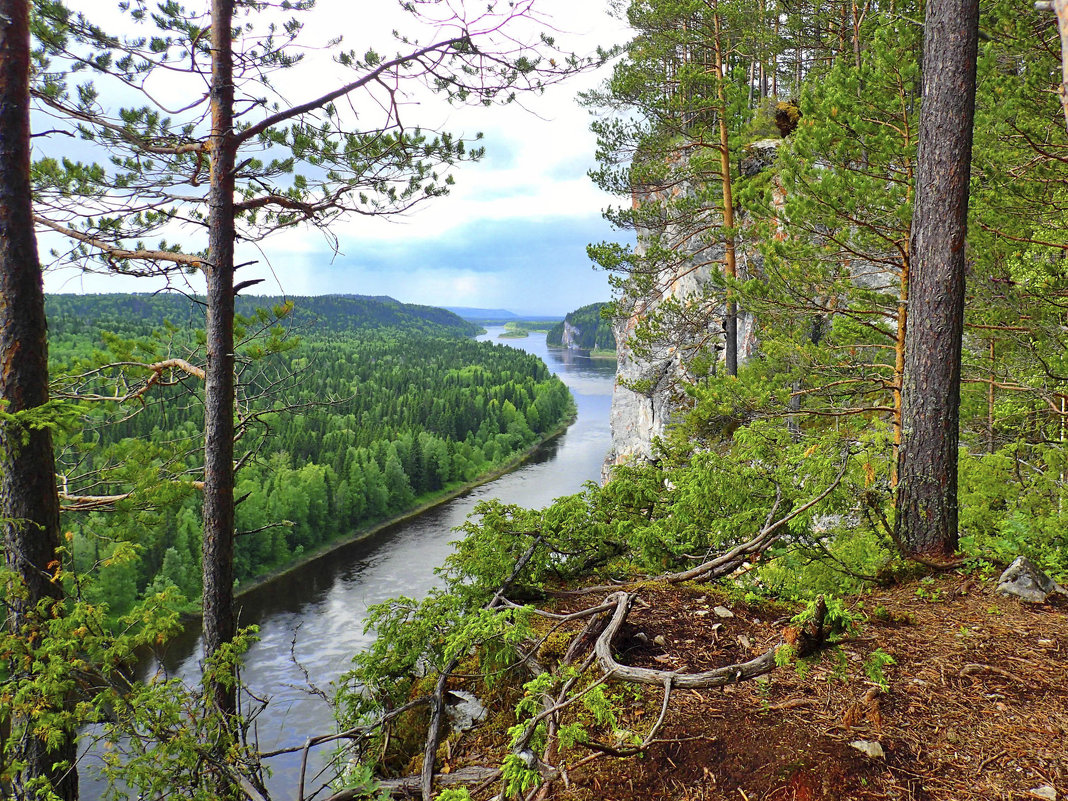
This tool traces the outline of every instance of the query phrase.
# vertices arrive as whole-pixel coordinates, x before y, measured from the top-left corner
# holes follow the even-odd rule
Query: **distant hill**
[[[557,346],[566,346],[574,349],[612,351],[616,350],[616,342],[610,321],[601,318],[601,310],[608,304],[604,303],[595,303],[580,308],[566,315],[563,321],[552,328],[547,335],[547,344]]]
[[[375,298],[353,295],[329,295],[285,298],[279,296],[238,296],[237,313],[248,316],[260,308],[270,308],[290,299],[295,307],[290,319],[295,328],[311,327],[320,332],[389,328],[438,336],[475,336],[481,328],[444,309],[400,302],[388,297]],[[157,327],[167,321],[179,326],[189,325],[198,327],[203,325],[203,305],[199,299],[171,293],[142,294],[50,295],[45,299],[50,328],[73,332],[91,327],[127,331],[139,324],[149,327]]]
[[[510,311],[502,309],[489,309],[470,307],[443,307],[447,310],[457,315],[466,320],[476,322],[499,321],[518,320],[519,316]]]

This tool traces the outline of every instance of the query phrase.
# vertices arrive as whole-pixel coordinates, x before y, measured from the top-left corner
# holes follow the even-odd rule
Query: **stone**
[[[1034,796],[1052,801],[1057,801],[1058,796],[1054,787],[1048,784],[1044,784],[1034,788],[1029,791]]]
[[[783,140],[775,139],[764,139],[746,145],[740,163],[740,170],[743,176],[751,177],[772,166],[775,162],[779,148]]]
[[[1000,576],[996,590],[998,594],[1017,598],[1027,603],[1038,604],[1045,603],[1050,595],[1056,592],[1068,595],[1068,591],[1055,582],[1028,559],[1022,556],[1016,558],[1013,562]]]
[[[718,617],[726,619],[727,618],[733,618],[734,616],[732,612],[726,608],[722,606],[714,606],[713,611]]]
[[[667,642],[663,635],[656,635],[653,639],[653,643],[657,645],[662,647],[666,646]]]
[[[870,758],[877,758],[881,759],[885,758],[885,753],[880,743],[874,741],[860,740],[850,741],[850,746],[856,749]]]
[[[446,714],[455,731],[465,731],[473,728],[486,717],[487,710],[473,694],[463,690],[450,690],[446,697]]]

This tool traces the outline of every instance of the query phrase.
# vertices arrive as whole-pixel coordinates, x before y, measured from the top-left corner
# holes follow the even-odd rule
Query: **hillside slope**
[[[320,333],[387,328],[438,336],[475,336],[482,328],[444,309],[399,302],[392,298],[351,295],[326,295],[299,297],[265,296],[238,296],[237,309],[239,314],[250,315],[260,308],[271,308],[287,301],[293,301],[294,310],[290,318],[292,327],[313,329]],[[203,307],[197,299],[178,294],[142,294],[50,295],[45,299],[48,318],[68,332],[116,326],[126,331],[134,320],[153,328],[169,321],[179,326],[189,324],[198,326],[203,318]]]

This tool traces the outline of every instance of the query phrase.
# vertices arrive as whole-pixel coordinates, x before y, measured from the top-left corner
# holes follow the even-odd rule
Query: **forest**
[[[630,43],[588,60],[562,50],[550,30],[525,39],[511,24],[539,19],[529,4],[400,3],[408,22],[431,21],[425,37],[400,31],[383,50],[339,52],[353,79],[301,104],[273,92],[272,75],[299,65],[300,18],[314,3],[214,0],[210,11],[137,2],[119,4],[146,36],[110,31],[56,0],[0,0],[0,213],[0,480],[6,570],[0,795],[21,799],[77,799],[79,737],[106,742],[108,796],[267,800],[270,759],[255,739],[260,698],[241,684],[241,660],[257,631],[236,628],[235,589],[243,579],[321,544],[333,517],[358,526],[498,464],[568,417],[566,391],[529,357],[440,335],[449,318],[431,312],[375,334],[327,310],[322,331],[285,302],[250,309],[236,245],[357,215],[398,215],[448,194],[453,166],[483,156],[478,140],[408,125],[397,87],[415,84],[455,103],[493,107],[611,61],[609,78],[584,96],[598,140],[594,182],[619,198],[605,216],[632,240],[591,244],[588,254],[614,277],[613,317],[628,330],[632,359],[665,358],[662,368],[621,388],[675,410],[651,457],[616,466],[609,479],[537,511],[491,500],[480,505],[426,597],[391,599],[370,612],[376,640],[332,691],[337,731],[307,733],[296,796],[346,800],[412,794],[427,800],[642,798],[1056,799],[1067,787],[1065,670],[1066,492],[1065,204],[1068,199],[1068,5],[1054,2],[685,0],[634,0],[613,5],[632,30]],[[82,321],[93,301],[44,300],[36,234],[65,238],[52,258],[84,269],[203,283],[192,332],[173,318],[132,323],[125,308],[99,300],[105,335],[93,341]],[[129,664],[173,635],[197,590],[204,632],[202,683],[131,680]],[[1019,555],[1030,559],[1039,597],[1032,606],[993,592],[1000,572]],[[98,163],[31,155],[32,138],[72,135],[101,149]],[[187,105],[159,103],[147,80],[162,71],[197,82]],[[473,730],[449,722],[461,690],[482,699],[487,718]],[[333,749],[328,776],[304,776],[311,749]],[[63,129],[31,133],[30,102]],[[301,379],[331,367],[321,389]],[[403,311],[386,298],[377,321]],[[171,300],[143,301],[154,316]]]
[[[322,296],[311,298],[246,298],[238,319],[245,332],[241,408],[245,462],[237,483],[235,578],[239,585],[317,549],[396,516],[506,464],[565,423],[574,410],[567,388],[534,356],[466,338],[477,328],[444,311],[381,299]],[[87,402],[78,433],[57,446],[57,472],[69,512],[64,519],[74,572],[97,578],[85,595],[118,619],[138,602],[173,588],[180,593],[179,609],[195,609],[201,594],[199,501],[191,479],[203,468],[197,435],[204,422],[198,389],[176,379],[137,408]],[[95,366],[120,364],[123,384],[154,375],[152,367],[180,354],[189,364],[197,361],[196,303],[182,296],[47,296],[54,392],[75,399],[114,397],[117,370]]]

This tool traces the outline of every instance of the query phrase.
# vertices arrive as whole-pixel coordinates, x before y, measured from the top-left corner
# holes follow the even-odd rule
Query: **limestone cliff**
[[[709,279],[722,265],[726,251],[722,242],[706,241],[702,232],[716,225],[694,225],[690,217],[683,224],[667,223],[652,246],[647,232],[639,231],[636,253],[643,257],[651,246],[672,253],[670,258],[658,259],[660,266],[639,294],[622,297],[617,305],[627,313],[613,325],[617,346],[617,374],[611,409],[612,448],[604,464],[605,479],[613,466],[629,460],[651,460],[654,440],[664,434],[686,399],[682,385],[695,381],[688,365],[698,356],[714,365],[722,361],[725,308],[722,293],[713,291]],[[773,164],[779,140],[763,140],[750,145],[740,172],[750,176]],[[738,361],[751,357],[757,347],[752,316],[740,309],[738,317]],[[744,280],[759,273],[759,255],[743,235],[739,238],[738,259],[739,279]],[[635,203],[661,203],[665,205],[693,191],[689,186],[675,185],[667,190],[653,190],[635,199]],[[706,219],[719,218],[711,208],[705,212]]]

